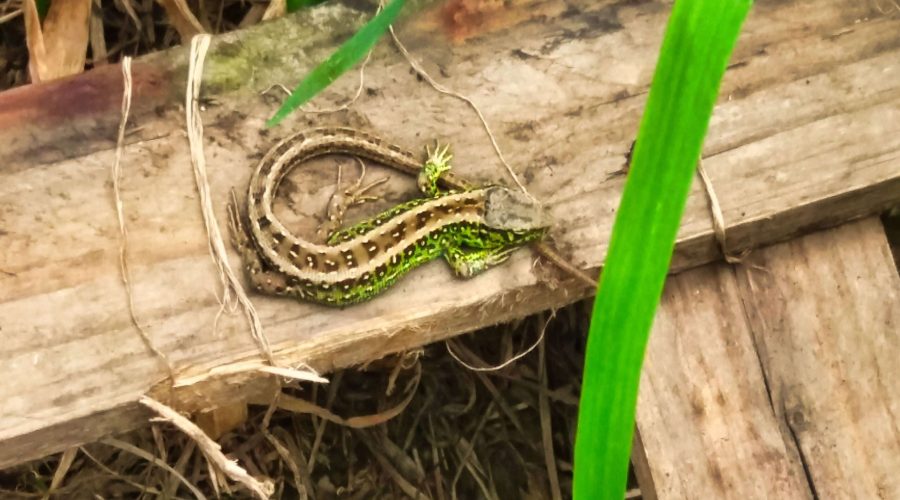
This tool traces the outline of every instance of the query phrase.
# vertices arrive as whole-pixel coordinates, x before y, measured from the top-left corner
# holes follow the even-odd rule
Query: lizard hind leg
[[[451,169],[450,161],[452,160],[452,155],[449,151],[449,145],[442,146],[436,145],[434,151],[426,147],[427,155],[426,161],[417,178],[417,184],[421,192],[428,196],[436,196],[442,193],[437,185],[442,175]]]
[[[231,239],[232,246],[241,253],[242,259],[244,256],[243,249],[250,245],[247,229],[243,227],[242,221],[243,217],[239,209],[234,189],[230,190],[230,199],[226,206],[229,232]]]
[[[344,215],[352,207],[362,205],[370,201],[378,200],[379,196],[366,194],[370,189],[387,182],[388,178],[384,177],[363,185],[366,174],[366,165],[361,159],[356,158],[359,163],[361,171],[354,185],[346,190],[341,191],[342,168],[339,164],[335,190],[330,199],[326,211],[326,221],[320,225],[317,231],[317,235],[320,239],[327,240],[330,245],[337,241],[333,238],[335,233],[339,232],[343,224]]]
[[[237,207],[236,197],[232,189],[231,198],[227,206],[229,229],[231,236],[232,244],[240,254],[247,279],[252,288],[262,293],[285,293],[288,289],[288,277],[282,273],[272,270],[261,258],[257,252],[246,229],[243,224],[244,217]]]

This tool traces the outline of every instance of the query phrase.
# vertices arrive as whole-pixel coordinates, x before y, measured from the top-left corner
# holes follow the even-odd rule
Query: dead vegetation
[[[441,499],[464,498],[529,499],[570,497],[571,463],[584,341],[590,302],[581,302],[558,311],[554,318],[546,313],[513,324],[494,327],[412,353],[375,362],[366,367],[333,373],[330,385],[292,384],[284,389],[284,399],[265,427],[266,406],[252,406],[247,420],[217,440],[225,453],[255,477],[274,481],[274,498],[418,498]],[[63,454],[7,470],[0,475],[0,496],[11,498],[39,498],[51,493],[60,498],[115,497],[190,498],[204,496],[251,498],[250,492],[218,479],[194,441],[166,423],[156,423],[127,435],[80,447]],[[504,361],[532,345],[546,326],[543,344],[523,358],[499,370],[480,370]],[[396,412],[411,389],[415,393],[402,411]],[[449,353],[460,359],[479,370],[466,368]]]
[[[221,33],[252,25],[261,20],[269,3],[238,0],[191,1],[177,0],[156,1],[152,0],[75,0],[64,2],[50,2],[50,8],[42,22],[37,22],[29,12],[34,0],[7,0],[0,5],[0,89],[6,89],[31,82],[74,74],[100,65],[119,62],[123,56],[137,56],[176,46],[197,32]]]

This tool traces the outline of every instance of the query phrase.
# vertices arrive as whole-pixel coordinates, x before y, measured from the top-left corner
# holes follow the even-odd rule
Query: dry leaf
[[[108,55],[104,31],[102,15],[102,8],[100,0],[94,0],[95,6],[92,10],[90,19],[89,38],[92,55],[92,61],[95,66],[99,65],[106,64]]]
[[[273,19],[284,16],[286,12],[286,0],[272,0],[263,15],[262,20],[268,20]]]
[[[44,45],[44,41],[36,5],[34,0],[24,0],[22,7],[26,32],[26,43],[29,54],[29,72],[32,83],[41,81],[41,75],[47,74],[45,59],[46,59],[46,50]]]
[[[91,8],[91,0],[72,0],[52,2],[41,27],[34,0],[26,0],[22,5],[25,16],[26,36],[29,53],[29,71],[32,82],[46,81],[83,72],[84,68],[88,41],[88,27]]]
[[[185,0],[158,0],[165,10],[169,20],[181,37],[182,42],[188,41],[195,35],[206,32],[198,20],[190,10]]]

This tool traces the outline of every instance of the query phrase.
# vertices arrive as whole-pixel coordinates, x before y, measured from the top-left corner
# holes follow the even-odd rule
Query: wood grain
[[[813,498],[805,479],[802,466],[792,445],[783,439],[765,389],[765,380],[741,303],[740,292],[731,269],[726,265],[714,264],[681,273],[668,279],[648,347],[640,386],[637,420],[655,494],[660,500],[698,498]],[[641,483],[642,491],[646,488],[646,479]]]
[[[897,498],[900,494],[900,389],[900,280],[879,220],[871,218],[755,251],[746,266],[709,265],[674,276],[669,280],[650,341],[640,388],[638,422],[646,458],[645,477],[649,476],[658,499],[698,498]]]
[[[786,441],[793,443],[820,498],[900,498],[900,365],[900,278],[880,221],[873,218],[771,247],[753,255],[750,262],[765,271],[737,273],[769,393],[769,398]]]
[[[186,411],[213,407],[233,395],[264,387],[267,381],[249,370],[237,375],[214,376],[226,368],[259,366],[260,359],[241,316],[224,316],[216,327],[218,280],[209,257],[189,160],[182,110],[186,50],[176,49],[136,60],[134,106],[124,159],[122,184],[138,319],[188,383],[173,392],[160,385],[166,371],[140,341],[129,320],[117,262],[118,239],[109,180],[121,89],[119,67],[107,66],[77,77],[0,93],[0,270],[0,387],[0,467],[141,424],[135,400],[148,391]],[[753,10],[724,81],[707,142],[705,161],[724,209],[731,249],[739,251],[877,212],[900,198],[900,22],[862,3],[768,1]],[[480,105],[510,162],[559,221],[551,236],[563,255],[584,270],[601,266],[623,180],[624,155],[636,131],[668,11],[668,3],[584,2],[513,3],[489,25],[454,26],[440,6],[417,15],[399,33],[430,72]],[[298,115],[271,132],[261,126],[278,106],[278,99],[260,93],[274,83],[294,82],[340,43],[368,14],[339,4],[216,38],[208,58],[203,87],[206,156],[220,223],[229,189],[242,190],[259,155],[289,131],[315,125],[343,125],[366,129],[416,150],[436,139],[453,144],[457,173],[474,181],[510,183],[469,108],[419,82],[389,44],[380,44],[366,70],[366,92],[349,110],[329,115]],[[286,365],[306,362],[324,370],[353,364],[577,299],[591,292],[568,280],[548,289],[547,273],[534,274],[531,255],[519,252],[508,265],[467,282],[456,281],[440,262],[416,271],[380,299],[338,311],[269,297],[253,296],[277,359]],[[301,233],[312,229],[333,189],[334,172],[321,165],[293,175],[281,191],[283,220]],[[695,187],[680,234],[674,267],[683,269],[718,260],[705,195]],[[328,107],[352,94],[358,77],[348,73],[312,105]],[[382,206],[406,199],[415,192],[411,180],[397,180],[384,188]]]

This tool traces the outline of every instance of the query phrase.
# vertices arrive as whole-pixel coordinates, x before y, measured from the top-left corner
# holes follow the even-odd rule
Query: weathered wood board
[[[130,323],[117,260],[118,237],[109,178],[122,89],[118,67],[108,66],[78,77],[0,93],[0,334],[0,456],[0,467],[140,424],[136,400],[162,380],[166,371],[147,350]],[[705,161],[722,204],[732,250],[749,248],[880,211],[900,197],[900,21],[867,4],[824,0],[760,2],[752,12],[727,73],[706,144]],[[432,74],[477,102],[493,126],[500,145],[533,194],[547,203],[558,221],[552,240],[569,260],[585,270],[600,267],[624,179],[619,173],[637,126],[670,4],[584,1],[517,3],[486,16],[450,15],[439,6],[406,22],[399,34]],[[213,371],[262,363],[241,316],[225,316],[214,330],[217,280],[209,257],[182,124],[186,50],[179,49],[141,59],[134,64],[135,96],[122,182],[138,318],[189,385],[172,392],[160,385],[155,394],[183,410],[205,408],[267,382],[253,372],[214,378]],[[299,115],[273,131],[261,127],[279,103],[258,93],[275,83],[292,83],[344,39],[367,14],[339,4],[216,38],[204,74],[206,153],[220,223],[229,188],[242,189],[256,160],[280,135],[310,125],[350,125],[376,132],[412,149],[438,138],[454,145],[457,173],[476,181],[509,182],[469,108],[417,81],[402,58],[385,42],[366,68],[366,92],[349,110],[329,115]],[[550,290],[533,271],[531,255],[521,251],[505,266],[468,282],[455,281],[440,262],[416,271],[379,300],[341,311],[259,296],[253,298],[279,363],[307,362],[323,370],[352,364],[574,300],[591,291],[568,281]],[[333,189],[333,172],[309,169],[287,180],[283,217],[301,232],[310,231]],[[696,186],[684,219],[674,265],[683,269],[718,259],[705,196]],[[316,105],[327,107],[352,95],[357,75],[346,75]],[[395,182],[384,189],[384,205],[412,196],[412,183]]]
[[[765,393],[765,381],[741,304],[740,293],[731,269],[724,265],[710,264],[669,278],[651,336],[642,373],[637,420],[655,494],[661,500],[684,498],[810,498],[802,467],[792,447],[784,441]],[[646,479],[639,473],[642,491],[648,488]]]
[[[652,335],[642,377],[637,419],[649,474],[657,498],[870,498],[888,499],[900,497],[900,379],[900,280],[880,223],[872,218],[755,251],[744,266],[709,265],[670,277]]]

